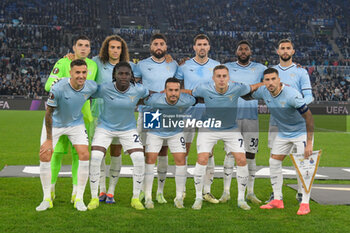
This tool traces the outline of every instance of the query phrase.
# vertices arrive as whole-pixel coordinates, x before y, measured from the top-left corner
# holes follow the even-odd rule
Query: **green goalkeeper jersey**
[[[45,86],[45,90],[49,92],[54,81],[59,78],[66,78],[70,77],[70,72],[69,74],[70,68],[71,60],[67,58],[61,58],[61,59],[57,61],[51,72],[49,77],[46,82]],[[88,72],[87,79],[89,80],[93,80],[95,81],[97,73],[98,70],[97,65],[94,61],[86,57],[85,61],[87,64]],[[82,109],[82,112],[84,116],[84,120],[88,120],[90,122],[94,121],[91,113],[89,101],[87,101],[84,105]]]

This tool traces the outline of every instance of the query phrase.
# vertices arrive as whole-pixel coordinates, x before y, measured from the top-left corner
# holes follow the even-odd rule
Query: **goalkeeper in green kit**
[[[75,149],[72,145],[67,136],[63,135],[60,138],[56,146],[55,146],[51,161],[51,169],[52,173],[51,184],[51,200],[55,199],[55,186],[61,166],[63,155],[68,153],[69,147],[71,147],[72,155],[72,169],[73,189],[72,193],[71,202],[74,203],[75,198],[77,190],[77,178],[78,166],[79,160],[78,155]],[[84,60],[87,64],[88,71],[87,80],[95,80],[97,72],[97,66],[95,62],[88,58],[87,58],[90,53],[90,41],[88,37],[84,36],[78,36],[74,41],[73,49],[74,53],[74,59],[80,59]],[[71,61],[69,58],[63,58],[57,61],[45,85],[45,90],[50,91],[52,85],[60,79],[63,78],[69,78],[70,65]],[[90,108],[90,102],[88,99],[85,103],[82,109],[85,124],[90,141],[93,135],[94,123],[93,125],[94,120]],[[45,130],[45,127],[42,128]]]

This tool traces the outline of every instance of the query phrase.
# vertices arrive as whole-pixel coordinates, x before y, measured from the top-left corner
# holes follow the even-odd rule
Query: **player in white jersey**
[[[117,35],[112,35],[106,37],[101,46],[98,56],[93,57],[93,60],[97,63],[98,69],[98,73],[96,79],[96,83],[101,84],[107,82],[112,84],[113,72],[114,66],[120,62],[129,62],[129,53],[127,44],[124,39]],[[99,182],[100,191],[99,198],[100,202],[104,202],[104,201],[108,204],[115,204],[114,193],[116,185],[118,181],[121,167],[122,163],[121,156],[121,151],[122,147],[119,142],[118,138],[115,138],[112,142],[110,146],[110,151],[111,159],[109,171],[109,182],[108,191],[106,188],[106,169],[105,158],[104,156],[101,165],[100,181]],[[102,112],[104,107],[103,100],[101,99],[93,99],[93,104],[94,102],[93,113],[96,120],[99,116],[100,112]]]
[[[258,108],[258,100],[249,101],[239,98],[238,101],[238,108],[237,119],[238,127],[243,137],[245,148],[249,174],[246,199],[256,204],[260,204],[261,202],[254,193],[254,186],[256,167],[255,155],[258,151],[259,133]],[[263,73],[266,68],[264,65],[250,61],[251,53],[251,45],[247,40],[238,41],[236,52],[237,60],[236,62],[230,62],[225,64],[229,70],[231,80],[247,84],[254,84],[260,82],[263,77]],[[232,178],[234,159],[232,155],[228,153],[225,157],[224,164],[224,190],[220,200],[221,203],[227,202],[230,198],[230,187]]]
[[[278,44],[277,53],[280,58],[280,63],[272,68],[278,69],[280,81],[294,88],[301,93],[305,100],[306,104],[310,104],[313,100],[312,92],[309,75],[305,69],[298,66],[292,61],[292,57],[295,52],[293,44],[290,39],[281,39]],[[277,135],[278,131],[277,125],[273,117],[274,116],[270,116],[270,120],[268,140],[268,144],[269,148],[273,148],[272,147],[274,140]],[[300,204],[302,200],[302,196],[301,192],[302,190],[302,186],[299,178],[297,175],[298,185],[298,191],[296,197]]]
[[[184,208],[183,201],[183,193],[186,182],[186,177],[187,169],[185,155],[186,150],[183,129],[177,126],[168,128],[164,123],[158,128],[151,128],[147,133],[147,139],[145,143],[146,158],[145,177],[145,207],[149,209],[154,207],[152,199],[152,188],[153,184],[155,163],[164,141],[166,141],[171,153],[173,154],[176,167],[175,173],[176,195],[174,202],[175,207],[180,208]],[[165,93],[155,93],[143,102],[152,108],[152,118],[150,123],[161,116],[163,117],[163,123],[167,117],[167,121],[178,122],[182,121],[183,117],[176,117],[182,113],[190,106],[194,105],[197,102],[193,96],[186,94],[180,94],[180,81],[176,78],[168,78],[165,84]],[[146,112],[145,111],[144,116],[145,122],[147,119]]]
[[[175,77],[183,81],[184,87],[185,89],[192,90],[199,84],[202,83],[212,82],[212,76],[214,67],[220,64],[219,62],[209,58],[208,54],[210,50],[210,40],[208,36],[203,34],[196,35],[193,40],[193,48],[195,52],[195,57],[186,61],[183,65],[179,66]],[[203,190],[203,198],[204,200],[215,204],[220,202],[211,194],[211,185],[213,181],[214,175],[214,171],[215,165],[214,158],[211,152],[211,156],[209,158],[208,164],[206,172]],[[195,105],[197,106],[190,107],[186,112],[186,114],[190,115],[194,118],[199,119],[201,118],[205,110],[205,106],[202,102]],[[186,156],[188,156],[191,144],[194,138],[195,134],[195,129],[189,130],[188,128],[184,133],[186,144]]]
[[[138,210],[142,210],[145,208],[140,201],[139,196],[144,176],[144,160],[143,147],[139,139],[139,135],[136,130],[136,122],[134,116],[134,110],[140,98],[145,98],[148,94],[148,90],[144,88],[141,84],[135,84],[133,78],[130,65],[126,62],[122,61],[115,65],[113,72],[113,82],[106,82],[100,85],[98,91],[92,97],[103,99],[104,107],[99,117],[99,123],[96,129],[92,144],[92,152],[90,175],[90,182],[92,198],[87,208],[91,210],[99,207],[98,188],[100,173],[100,168],[101,162],[108,148],[114,139],[118,138],[124,149],[130,156],[134,165],[133,174],[133,195],[131,201],[131,206]]]
[[[252,94],[252,97],[256,99],[263,99],[267,105],[278,126],[278,134],[273,143],[270,160],[269,159],[270,169],[270,177],[274,195],[274,199],[267,204],[259,207],[263,209],[272,209],[274,208],[283,209],[284,207],[282,191],[283,180],[282,169],[282,163],[285,157],[292,152],[294,147],[297,153],[304,153],[304,157],[307,158],[312,154],[313,146],[313,131],[314,127],[313,118],[311,112],[308,108],[304,98],[302,96],[296,89],[281,83],[277,70],[273,68],[269,68],[264,71],[264,79],[263,81],[265,85]],[[302,188],[302,200],[297,215],[304,215],[310,212],[309,204],[310,194],[305,192],[304,188]]]
[[[220,121],[220,125],[216,128],[212,127],[208,129],[201,128],[198,133],[197,144],[198,159],[194,171],[194,180],[196,191],[196,198],[192,208],[198,210],[202,207],[202,200],[203,179],[211,150],[218,140],[223,140],[225,145],[225,150],[233,154],[236,160],[237,166],[238,200],[238,207],[248,211],[250,208],[244,199],[245,191],[249,174],[245,155],[244,144],[242,136],[238,129],[236,121],[238,98],[245,95],[257,89],[262,83],[251,85],[244,84],[230,81],[229,72],[227,67],[223,65],[219,65],[214,68],[213,78],[214,83],[200,84],[193,90],[188,92],[194,96],[203,98],[206,106],[206,120],[212,120]]]
[[[150,47],[151,57],[140,61],[136,66],[134,73],[137,82],[141,81],[144,86],[150,91],[159,92],[164,90],[164,86],[165,82],[169,77],[173,77],[177,70],[178,65],[175,60],[168,63],[165,56],[167,51],[167,41],[166,37],[162,34],[155,34],[151,36]],[[163,193],[167,170],[168,162],[168,158],[167,153],[168,149],[164,145],[159,153],[157,171],[158,169],[158,180],[157,199],[158,203],[166,203]],[[138,123],[138,130],[143,142],[147,141],[145,132],[142,132],[142,119],[141,114],[139,114]],[[139,106],[139,112],[143,112],[142,111],[146,106]],[[142,199],[144,195],[142,191],[140,199]]]
[[[77,176],[78,180],[77,185],[77,194],[74,203],[74,207],[83,212],[87,209],[83,201],[83,196],[89,172],[89,162],[88,139],[81,110],[84,104],[97,89],[97,84],[91,80],[86,80],[87,74],[87,65],[85,61],[78,59],[71,62],[70,78],[63,79],[57,83],[51,88],[47,104],[48,105],[45,116],[46,135],[42,135],[40,151],[40,175],[44,196],[43,200],[40,205],[35,209],[38,211],[43,211],[53,207],[51,197],[50,187],[51,185],[51,171],[50,162],[53,150],[57,142],[61,135],[67,135],[72,144],[75,148],[79,157],[79,162]]]

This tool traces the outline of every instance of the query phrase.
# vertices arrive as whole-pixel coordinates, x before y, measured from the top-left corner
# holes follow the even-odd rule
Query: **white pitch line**
[[[328,132],[333,132],[337,133],[350,134],[350,132],[347,132],[335,130],[323,128],[315,127],[315,129],[316,129]]]

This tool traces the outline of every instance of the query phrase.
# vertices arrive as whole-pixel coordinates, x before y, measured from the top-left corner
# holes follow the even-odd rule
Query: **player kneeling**
[[[168,147],[173,155],[176,166],[175,176],[176,190],[176,197],[174,200],[175,207],[180,208],[184,208],[183,201],[183,194],[186,182],[186,174],[187,170],[185,157],[186,153],[186,146],[182,128],[176,127],[172,127],[167,130],[164,127],[160,129],[153,129],[149,132],[147,132],[146,149],[145,186],[145,207],[149,209],[154,207],[152,199],[152,189],[154,177],[154,169],[158,154],[163,144],[163,141],[167,141]],[[175,116],[190,106],[194,105],[197,102],[195,98],[187,94],[180,94],[180,81],[175,78],[168,78],[165,84],[165,93],[158,93],[151,95],[151,97],[145,100],[145,104],[152,107],[152,109],[157,109],[156,113],[149,113],[153,116],[150,123],[151,123],[155,120],[159,120],[159,116],[163,114],[163,118],[164,120],[166,115],[176,117],[168,118],[173,121],[178,120],[182,120],[182,118],[179,119]]]
[[[92,198],[88,206],[89,211],[99,206],[98,187],[100,176],[100,168],[102,160],[105,155],[107,149],[115,138],[118,138],[124,150],[128,152],[133,162],[133,195],[131,201],[131,206],[138,210],[144,210],[144,205],[138,200],[144,177],[144,165],[145,167],[143,148],[136,130],[136,121],[134,115],[134,110],[139,100],[148,96],[149,91],[139,84],[135,84],[129,63],[125,62],[120,62],[114,67],[113,74],[113,84],[106,82],[101,85],[96,93],[93,97],[98,98],[102,98],[104,102],[104,107],[99,118],[99,123],[95,132],[92,144],[90,175],[90,180],[91,194]]]

